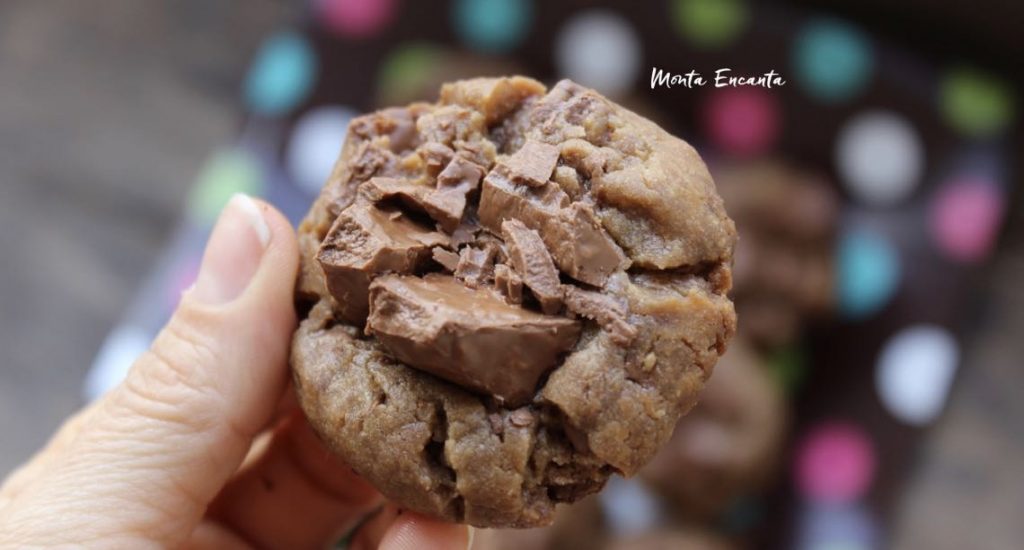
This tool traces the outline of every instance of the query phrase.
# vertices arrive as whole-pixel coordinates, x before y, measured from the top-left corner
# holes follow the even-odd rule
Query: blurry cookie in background
[[[777,476],[788,423],[788,408],[781,388],[759,357],[743,339],[741,331],[719,362],[700,402],[690,414],[679,422],[670,441],[640,473],[639,477],[662,498],[663,516],[669,523],[710,523],[721,517],[733,503],[746,496],[759,493],[769,487]]]
[[[723,164],[712,166],[718,189],[736,223],[740,237],[735,253],[733,298],[736,304],[741,328],[758,349],[769,348],[793,342],[806,320],[827,317],[834,309],[834,276],[833,253],[838,220],[839,198],[827,181],[776,160],[760,160],[752,162]]]

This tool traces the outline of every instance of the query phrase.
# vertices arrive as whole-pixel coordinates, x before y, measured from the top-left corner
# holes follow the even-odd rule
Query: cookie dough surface
[[[528,78],[464,80],[443,86],[438,102],[383,110],[353,120],[339,160],[322,193],[299,228],[303,263],[297,293],[305,314],[293,341],[292,362],[296,390],[311,424],[330,447],[389,498],[412,510],[482,527],[530,527],[550,523],[555,504],[574,501],[599,490],[611,474],[633,475],[670,436],[677,419],[690,409],[735,329],[735,313],[727,296],[735,231],[702,161],[690,146],[590,90],[564,80],[550,90]]]

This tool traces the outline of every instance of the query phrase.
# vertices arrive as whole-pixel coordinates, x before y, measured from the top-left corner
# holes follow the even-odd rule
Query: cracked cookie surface
[[[464,80],[442,86],[439,102],[387,109],[354,119],[335,170],[299,230],[302,266],[296,292],[305,315],[294,337],[291,363],[302,409],[325,442],[392,501],[415,511],[482,527],[531,527],[550,523],[556,503],[571,502],[599,490],[611,474],[633,475],[670,436],[677,419],[690,409],[735,329],[735,315],[728,297],[735,232],[703,162],[689,145],[593,91],[564,80],[549,90],[526,77]]]

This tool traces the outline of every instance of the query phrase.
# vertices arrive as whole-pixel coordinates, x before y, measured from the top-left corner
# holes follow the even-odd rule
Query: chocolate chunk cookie
[[[837,230],[839,199],[827,180],[779,161],[762,159],[754,162],[717,166],[715,171],[718,190],[743,236],[738,244],[735,255],[733,299],[747,335],[759,349],[769,349],[795,341],[807,323],[828,318],[835,309],[835,268],[832,261]]]
[[[661,495],[674,520],[707,523],[721,519],[735,503],[746,497],[763,492],[778,476],[788,423],[785,397],[764,362],[754,351],[741,330],[717,365],[714,378],[708,382],[698,406],[679,422],[672,437],[638,475]]]
[[[460,81],[442,86],[439,102],[387,109],[354,119],[334,172],[300,228],[302,267],[296,291],[304,317],[294,338],[292,361],[296,390],[311,424],[330,447],[389,498],[412,510],[482,527],[529,527],[551,523],[555,503],[571,502],[599,490],[611,474],[633,475],[670,436],[677,419],[690,409],[735,329],[735,315],[728,297],[735,232],[703,162],[689,145],[591,90],[563,80],[550,90],[529,78],[515,77]]]

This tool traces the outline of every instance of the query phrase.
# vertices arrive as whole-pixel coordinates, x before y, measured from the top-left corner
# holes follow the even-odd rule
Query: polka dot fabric
[[[966,326],[959,307],[978,293],[976,276],[995,252],[1013,190],[1009,161],[1021,95],[996,74],[966,58],[952,66],[897,48],[851,20],[746,0],[655,0],[648,2],[501,0],[310,0],[303,15],[267,35],[238,74],[243,121],[238,139],[213,152],[197,173],[184,218],[153,274],[97,358],[86,392],[92,397],[123,375],[125,359],[151,339],[193,277],[210,224],[233,192],[265,196],[297,222],[332,169],[349,121],[363,112],[416,99],[434,100],[439,83],[461,77],[522,73],[551,83],[565,76],[595,88],[695,144],[718,178],[724,165],[752,166],[741,197],[756,204],[758,247],[741,261],[775,294],[739,293],[738,307],[762,316],[775,300],[806,301],[785,340],[761,346],[757,352],[790,401],[795,419],[787,463],[775,474],[781,479],[764,494],[740,494],[714,527],[757,547],[886,548],[883,510],[891,509],[912,466],[923,429],[940,418],[956,379]],[[787,82],[782,87],[715,87],[712,81],[721,67],[737,75],[774,71]],[[782,165],[816,182],[816,192],[770,191],[766,166]],[[650,89],[653,67],[681,75],[693,70],[710,82],[706,86]],[[630,513],[628,525],[651,526],[662,516],[652,495]],[[909,60],[928,70],[898,72]],[[743,231],[743,215],[727,203]],[[611,490],[640,502],[620,485]]]

